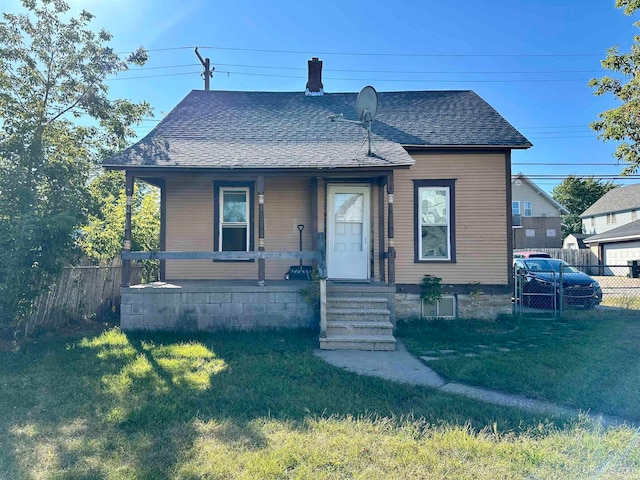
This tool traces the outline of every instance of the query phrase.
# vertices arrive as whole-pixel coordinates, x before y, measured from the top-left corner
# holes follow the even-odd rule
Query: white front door
[[[370,191],[368,186],[329,184],[328,189],[327,234],[327,273],[329,279],[369,279],[369,245]]]

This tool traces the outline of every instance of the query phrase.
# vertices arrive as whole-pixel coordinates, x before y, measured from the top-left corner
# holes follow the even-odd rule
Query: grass
[[[128,335],[113,327],[103,332],[79,337],[45,336],[0,353],[0,479],[184,479],[217,478],[525,478],[640,478],[640,452],[636,430],[626,427],[603,429],[584,420],[568,423],[439,393],[429,389],[397,384],[380,379],[357,376],[329,366],[313,355],[318,335],[309,331],[220,333],[212,335]]]
[[[640,313],[633,311],[599,309],[593,312],[569,311],[562,319],[546,318],[517,318],[507,317],[497,322],[466,320],[401,322],[397,332],[410,351],[417,355],[435,354],[438,359],[429,363],[430,367],[452,380],[502,391],[522,394],[532,398],[551,400],[565,405],[640,421]],[[440,350],[453,350],[456,354],[440,355]]]
[[[633,295],[624,295],[616,296],[606,295],[603,300],[602,303],[603,306],[614,307],[626,309],[640,310],[640,297]]]

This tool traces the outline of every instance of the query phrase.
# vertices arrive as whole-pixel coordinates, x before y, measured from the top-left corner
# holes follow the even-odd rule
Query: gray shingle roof
[[[580,215],[580,218],[631,210],[634,209],[640,209],[640,184],[636,184],[615,188],[611,190],[604,195]]]
[[[608,231],[600,234],[589,236],[583,240],[585,243],[600,242],[606,243],[608,241],[613,241],[621,239],[630,239],[636,237],[640,238],[640,220],[637,220]]]
[[[210,168],[327,168],[366,166],[382,167],[412,165],[414,161],[402,146],[462,146],[528,148],[532,144],[473,91],[430,91],[380,92],[378,114],[372,126],[372,149],[376,157],[367,157],[366,132],[361,126],[344,122],[329,122],[327,116],[343,113],[345,119],[356,120],[356,93],[342,93],[308,96],[298,92],[194,91],[187,95],[145,138],[104,162],[106,167],[148,166]]]

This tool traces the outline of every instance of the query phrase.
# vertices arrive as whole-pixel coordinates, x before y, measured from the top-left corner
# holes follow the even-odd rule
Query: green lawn
[[[640,452],[636,430],[626,427],[602,429],[584,420],[569,424],[454,396],[446,396],[429,389],[396,384],[381,379],[357,376],[334,368],[313,355],[318,335],[308,331],[216,334],[210,335],[126,335],[114,327],[82,338],[44,336],[0,354],[0,479],[58,479],[345,478],[586,478],[640,478]]]
[[[640,421],[640,313],[635,311],[599,309],[595,311],[568,311],[563,318],[517,318],[507,317],[497,322],[462,320],[451,321],[439,320],[432,321],[420,320],[399,323],[398,335],[413,354],[438,358],[428,362],[430,367],[449,379],[461,382],[553,401],[581,409],[621,416],[636,421]]]

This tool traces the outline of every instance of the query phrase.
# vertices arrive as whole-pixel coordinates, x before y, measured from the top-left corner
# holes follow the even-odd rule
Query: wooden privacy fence
[[[29,321],[30,326],[55,326],[71,320],[102,319],[120,303],[120,289],[122,266],[118,263],[106,266],[85,266],[65,267],[60,276],[49,292],[34,301],[34,309]],[[142,268],[136,266],[131,269],[132,276],[138,284],[141,276]]]
[[[598,257],[588,249],[572,249],[550,248],[532,248],[530,249],[517,249],[513,252],[526,251],[533,251],[549,253],[551,257],[563,260],[568,264],[574,266],[583,266],[598,265]]]

